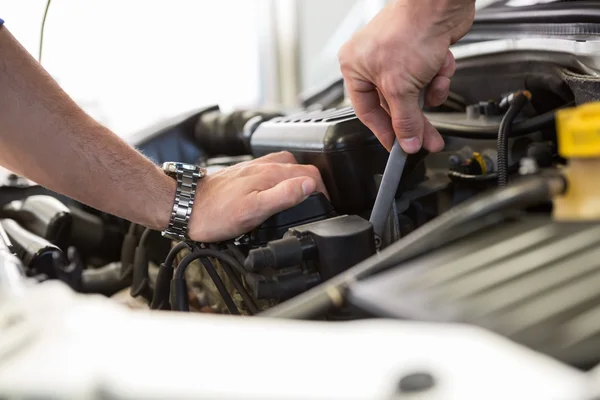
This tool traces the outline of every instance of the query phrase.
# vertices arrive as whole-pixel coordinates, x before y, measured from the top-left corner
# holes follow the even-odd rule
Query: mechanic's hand
[[[188,232],[191,239],[200,242],[211,243],[235,238],[254,229],[271,216],[299,204],[314,192],[327,193],[318,169],[311,165],[299,165],[292,154],[288,152],[272,154],[227,168],[202,179],[199,184]]]
[[[473,22],[475,10],[475,0],[392,0],[371,22],[342,47],[339,54],[339,60],[351,101],[361,121],[372,130],[386,148],[391,149],[395,135],[399,139],[401,147],[408,153],[417,153],[422,147],[431,152],[441,151],[444,145],[442,137],[423,115],[418,102],[419,92],[430,83],[425,99],[426,104],[434,107],[442,104],[449,94],[450,78],[455,72],[455,61],[448,48],[468,32]]]

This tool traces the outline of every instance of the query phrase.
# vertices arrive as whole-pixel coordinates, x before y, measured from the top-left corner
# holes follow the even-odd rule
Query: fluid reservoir
[[[555,199],[554,204],[554,218],[558,220],[600,220],[600,101],[583,105],[575,108],[558,111],[556,118],[559,154],[568,161],[564,171],[564,175],[568,181],[566,193]]]

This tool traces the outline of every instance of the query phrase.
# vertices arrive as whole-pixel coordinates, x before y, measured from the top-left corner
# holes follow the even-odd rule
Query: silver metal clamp
[[[206,169],[193,165],[176,162],[165,162],[162,166],[164,172],[175,179],[177,184],[175,199],[168,228],[162,232],[162,236],[170,239],[182,241],[188,239],[187,233],[193,207],[195,200],[197,185],[199,180],[207,175]]]

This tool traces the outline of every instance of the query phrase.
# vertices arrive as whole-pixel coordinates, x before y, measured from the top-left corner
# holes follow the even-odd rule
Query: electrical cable
[[[209,257],[214,258],[218,260],[222,263],[226,263],[228,264],[240,272],[240,271],[245,272],[242,266],[231,256],[225,253],[211,249],[202,249],[198,248],[193,251],[195,253],[201,254],[201,257]],[[175,270],[175,274],[174,279],[184,279],[185,269],[182,269],[178,266]]]
[[[236,264],[237,262],[234,258],[226,254],[210,249],[195,248],[192,252],[184,258],[176,268],[173,280],[171,282],[171,306],[173,310],[180,311],[189,311],[189,304],[187,296],[187,284],[185,280],[185,271],[190,264],[197,259],[202,258],[213,258],[217,259],[223,263]],[[230,297],[220,277],[216,272],[212,263],[203,264],[218,290],[220,286],[224,289],[224,292],[219,291],[223,298]]]
[[[156,278],[152,301],[150,305],[150,309],[155,310],[171,310],[170,297],[170,283],[173,277],[174,271],[174,266],[173,268],[174,261],[178,254],[185,249],[191,250],[191,246],[185,242],[180,242],[170,250],[164,262],[160,265],[158,273]]]
[[[131,279],[133,271],[134,254],[137,246],[138,240],[136,233],[137,228],[137,224],[131,223],[129,227],[128,231],[124,238],[121,249],[121,279],[126,280]]]
[[[223,281],[216,270],[215,266],[207,257],[199,261],[203,266],[210,277],[226,305],[231,315],[239,315],[241,314],[226,287]]]
[[[226,263],[221,263],[222,268],[229,278],[231,282],[242,298],[251,314],[253,315],[259,313],[260,309],[254,299],[243,284],[239,277],[231,267]],[[226,245],[228,249],[241,264],[243,264],[245,258],[239,249],[232,243],[229,243]],[[212,244],[210,247],[211,248],[216,251],[217,247]]]
[[[221,263],[221,266],[226,275],[228,276],[231,282],[242,298],[251,315],[259,314],[260,310],[254,299],[250,294],[238,277],[233,269],[229,265],[225,263]]]
[[[471,182],[487,182],[496,181],[498,177],[498,173],[474,174],[468,174],[462,173],[455,171],[449,171],[448,176],[452,181]]]
[[[448,176],[452,181],[461,182],[488,182],[497,181],[499,175],[495,172],[483,174],[469,174],[461,173],[457,171],[449,171]],[[515,164],[508,168],[508,173],[514,173],[519,170],[519,166]]]
[[[164,265],[168,267],[174,268],[173,266],[175,259],[180,252],[185,249],[192,249],[191,245],[186,242],[180,242],[171,249],[167,255],[167,256],[165,260]]]
[[[432,124],[441,134],[445,136],[470,139],[493,140],[497,139],[499,126],[482,126],[454,123],[436,119],[435,113],[427,113],[428,118]],[[553,110],[514,124],[512,127],[512,137],[520,137],[555,126],[555,114],[557,110],[573,106],[575,102],[570,102],[556,110]]]
[[[401,240],[387,247],[377,254],[356,265],[345,272],[279,305],[260,313],[259,316],[275,318],[310,319],[323,315],[333,308],[343,306],[348,289],[353,282],[363,279],[388,268],[396,266],[407,260],[466,236],[498,222],[504,218],[500,215],[500,211],[518,210],[550,200],[555,196],[565,192],[567,183],[561,175],[540,175],[527,177],[506,187],[498,188],[471,198],[407,235]]]
[[[243,265],[245,261],[245,257],[238,247],[234,244],[229,242],[230,243],[226,243],[226,246],[228,250],[236,259],[241,265]]]
[[[152,229],[146,228],[143,232],[136,247],[133,260],[132,275],[132,282],[130,292],[131,297],[135,298],[141,295],[149,304],[152,303],[154,290],[151,286],[149,274],[149,264],[150,264],[146,247],[150,235],[153,231]]]
[[[497,161],[498,165],[497,169],[498,181],[498,187],[505,187],[508,183],[508,158],[509,154],[508,145],[509,138],[512,137],[513,125],[516,118],[527,104],[531,98],[531,93],[528,91],[520,91],[513,94],[511,98],[508,100],[510,105],[500,124],[497,137]]]
[[[44,38],[45,28],[48,12],[51,2],[51,0],[48,0],[46,4],[41,27],[40,31],[39,52],[38,57],[38,61],[41,65],[42,59],[42,53]]]
[[[146,228],[142,234],[139,241],[138,246],[139,247],[145,246],[149,236],[152,232],[152,230],[148,228]]]

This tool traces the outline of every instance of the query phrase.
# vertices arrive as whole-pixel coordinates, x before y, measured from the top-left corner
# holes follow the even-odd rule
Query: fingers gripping
[[[283,181],[269,189],[258,193],[257,198],[259,206],[257,208],[263,214],[256,217],[262,221],[279,212],[286,210],[299,204],[303,201],[315,191],[317,186],[314,179],[307,177],[298,177]]]
[[[375,134],[385,148],[389,151],[392,147],[395,135],[391,122],[390,116],[382,106],[382,100],[375,86],[371,86],[368,90],[361,90],[351,87],[348,88],[349,97],[353,105],[358,118]]]

